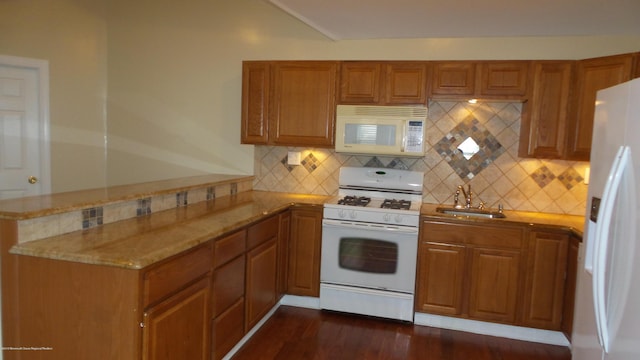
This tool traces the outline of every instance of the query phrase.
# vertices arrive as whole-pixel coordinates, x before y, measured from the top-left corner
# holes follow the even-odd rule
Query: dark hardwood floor
[[[377,319],[361,316],[286,306],[281,306],[263,326],[234,356],[232,360],[255,359],[345,359],[353,360],[373,359],[494,360],[570,360],[571,354],[569,348],[493,337]]]

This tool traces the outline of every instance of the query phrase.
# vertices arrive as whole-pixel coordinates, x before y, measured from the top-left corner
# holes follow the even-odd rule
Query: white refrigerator
[[[640,217],[640,97],[640,79],[636,79],[598,92],[594,122],[589,185],[584,237],[580,251],[574,323],[572,338],[572,360],[640,360]]]

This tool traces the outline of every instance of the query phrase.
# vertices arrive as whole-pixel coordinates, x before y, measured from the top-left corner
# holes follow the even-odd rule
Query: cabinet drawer
[[[507,227],[502,227],[487,225],[478,226],[473,225],[446,223],[435,223],[425,222],[423,225],[423,239],[430,242],[447,243],[453,243],[495,247],[513,249],[521,249],[524,241],[523,230],[519,228]]]
[[[210,271],[212,264],[212,256],[210,244],[188,252],[163,264],[148,271],[144,275],[144,306],[154,303],[177,291],[185,285]]]
[[[249,227],[247,237],[247,248],[251,249],[258,245],[263,243],[268,240],[278,236],[279,226],[279,216],[274,216]]]
[[[227,309],[235,302],[244,295],[245,263],[245,256],[240,256],[232,261],[216,269],[214,273],[213,296],[213,316],[215,317]]]
[[[215,241],[214,246],[214,266],[217,268],[223,265],[232,259],[244,253],[246,244],[245,240],[246,236],[246,230],[242,230]]]

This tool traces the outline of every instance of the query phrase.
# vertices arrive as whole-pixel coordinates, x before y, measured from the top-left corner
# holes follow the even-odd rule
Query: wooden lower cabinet
[[[471,248],[470,265],[469,303],[468,316],[473,319],[513,324],[516,319],[516,308],[519,283],[522,276],[521,265],[521,252],[517,250],[509,250],[490,248]]]
[[[319,297],[320,279],[320,260],[322,224],[322,214],[323,208],[320,206],[293,206],[291,210],[291,224],[289,246],[288,293],[293,295]]]
[[[463,289],[465,276],[466,256],[466,250],[463,245],[425,242],[419,246],[418,278],[420,291],[416,293],[417,311],[430,312],[449,315],[462,315],[463,297]]]
[[[213,359],[220,359],[233,348],[236,343],[241,340],[245,333],[244,323],[245,287],[245,264],[246,230],[242,230],[214,241],[215,263],[213,284],[212,327],[212,347]]]
[[[569,242],[567,261],[566,279],[564,291],[563,314],[561,325],[561,328],[566,337],[570,340],[573,328],[574,313],[575,295],[577,282],[578,266],[578,256],[581,239],[576,236],[571,236]]]
[[[567,252],[570,238],[567,234],[551,232],[534,231],[530,233],[529,244],[528,268],[525,289],[523,313],[523,324],[531,327],[560,330],[563,315],[565,280],[567,265]]]
[[[278,253],[277,249],[280,226],[280,217],[275,215],[249,227],[247,231],[247,245],[245,289],[245,330],[249,331],[277,302],[277,275]]]
[[[143,359],[148,360],[193,359],[209,359],[209,322],[207,321],[209,312],[210,277],[206,276],[192,285],[174,295],[168,299],[146,310],[144,314],[143,341]]]
[[[562,230],[532,230],[527,224],[517,225],[477,225],[459,222],[449,222],[425,220],[421,225],[416,293],[416,311],[448,316],[558,331],[571,332],[571,328],[579,239]]]

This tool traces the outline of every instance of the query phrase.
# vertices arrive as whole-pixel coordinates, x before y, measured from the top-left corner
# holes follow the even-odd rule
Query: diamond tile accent
[[[468,117],[461,122],[436,144],[436,149],[445,161],[453,168],[460,178],[472,179],[501,155],[505,150],[495,137],[475,118]],[[467,161],[457,147],[469,137],[473,138],[481,149]]]
[[[558,180],[569,190],[578,184],[585,180],[573,167],[572,167],[563,172],[558,176]]]
[[[380,168],[385,167],[383,163],[376,157],[374,157],[364,164],[364,167],[376,167]]]
[[[186,191],[182,191],[177,193],[176,194],[176,207],[185,206],[188,204],[187,195],[188,197],[188,192]]]
[[[103,207],[93,207],[95,208],[82,209],[82,229],[87,229],[98,226],[103,224]]]
[[[207,187],[207,189],[206,200],[210,200],[215,199],[215,187],[211,186],[212,187]]]
[[[312,173],[319,165],[319,159],[316,158],[313,154],[314,153],[309,153],[308,157],[307,155],[302,161],[301,159],[301,165],[310,173]]]
[[[543,188],[549,184],[556,178],[554,174],[545,166],[542,166],[532,173],[531,176],[536,183],[542,188]]]
[[[138,199],[137,202],[136,216],[141,216],[151,214],[151,198],[144,198],[142,199]]]

